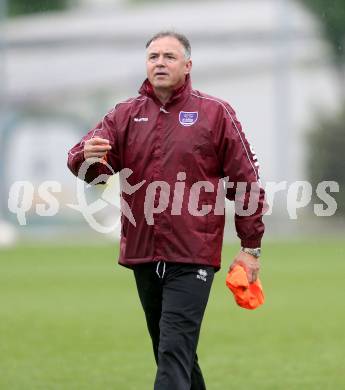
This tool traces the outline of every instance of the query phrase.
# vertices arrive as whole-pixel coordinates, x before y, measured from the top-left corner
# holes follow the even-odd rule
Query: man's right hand
[[[255,282],[258,276],[260,269],[260,263],[259,259],[255,257],[250,254],[240,251],[238,255],[235,258],[229,269],[230,272],[237,264],[243,266],[246,272],[249,283],[251,283]]]
[[[104,158],[108,151],[112,149],[109,143],[109,140],[98,137],[95,137],[85,141],[84,148],[84,158],[87,159],[93,157]]]

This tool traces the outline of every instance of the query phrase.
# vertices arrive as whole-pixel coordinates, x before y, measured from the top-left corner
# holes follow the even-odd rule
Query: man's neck
[[[164,106],[170,99],[173,93],[173,91],[172,90],[162,89],[158,89],[154,88],[154,92],[156,96],[162,104]]]
[[[162,104],[163,105],[164,105],[169,101],[175,90],[176,90],[183,86],[186,81],[187,80],[183,80],[177,85],[176,85],[174,89],[166,88],[155,88],[153,87],[154,92],[156,96]]]

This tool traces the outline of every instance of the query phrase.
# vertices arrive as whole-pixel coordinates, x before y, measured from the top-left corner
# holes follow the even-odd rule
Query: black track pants
[[[196,353],[197,346],[201,324],[208,299],[214,275],[214,267],[199,265],[163,262],[138,265],[134,267],[134,272],[139,295],[145,314],[148,328],[152,341],[157,368],[154,390],[202,390],[206,388]]]

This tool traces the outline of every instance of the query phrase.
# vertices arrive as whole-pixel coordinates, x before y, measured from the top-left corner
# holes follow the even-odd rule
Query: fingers
[[[85,152],[84,151],[85,159],[90,158],[104,158],[106,155],[107,154],[103,152],[95,153]]]
[[[90,139],[85,142],[85,144],[88,143],[92,145],[98,145],[109,144],[109,141],[110,140],[99,137],[94,137]]]
[[[112,148],[109,142],[109,140],[98,137],[94,137],[86,141],[84,147],[84,155],[85,159],[91,158],[94,157],[101,158],[105,156]]]
[[[109,140],[101,138],[96,137],[90,139],[85,142],[85,146],[84,148],[92,152],[94,152],[107,151],[111,149],[111,144],[110,146]]]
[[[249,277],[247,272],[247,275],[249,283],[254,283],[257,279],[258,277],[258,273],[256,272],[252,272],[250,276]]]
[[[253,261],[255,262],[250,262],[247,267],[247,275],[249,283],[253,283],[257,280],[260,268],[260,264],[258,260]]]
[[[91,152],[105,152],[111,150],[111,146],[109,145],[86,145],[84,149],[85,149]]]
[[[248,281],[250,284],[255,282],[257,280],[259,271],[254,270],[246,265],[245,264],[241,264],[245,270]]]
[[[245,269],[247,277],[249,283],[253,283],[258,279],[258,275],[260,270],[260,263],[259,259],[257,259],[250,255],[242,252],[240,252],[236,257],[231,265],[230,264],[229,271],[231,271],[236,265],[240,265]]]
[[[247,276],[249,283],[253,283],[257,280],[259,272],[260,266],[259,262],[252,264],[248,267],[246,268]]]
[[[233,270],[236,265],[242,265],[236,257],[232,263],[229,268],[229,272]]]

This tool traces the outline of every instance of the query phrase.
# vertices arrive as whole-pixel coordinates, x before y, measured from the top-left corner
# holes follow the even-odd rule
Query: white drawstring
[[[156,271],[156,273],[160,279],[163,279],[164,275],[165,275],[166,265],[164,261],[163,262],[163,271],[161,276],[159,272],[159,269],[161,262],[160,260],[157,264]]]
[[[160,111],[166,114],[170,114],[169,113],[164,107],[160,107]]]

